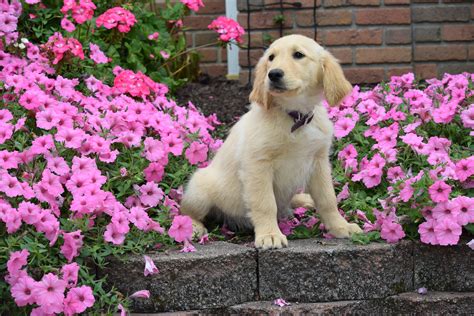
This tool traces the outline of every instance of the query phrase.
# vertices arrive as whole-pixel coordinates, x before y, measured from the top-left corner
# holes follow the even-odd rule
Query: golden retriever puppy
[[[331,176],[331,169],[328,156],[333,136],[333,126],[322,103],[325,97],[332,106],[338,104],[352,89],[336,59],[313,40],[302,35],[289,35],[276,40],[267,50],[257,64],[253,90],[250,95],[251,109],[236,124],[208,167],[198,170],[191,178],[185,190],[180,212],[193,218],[194,233],[199,236],[207,232],[202,221],[212,209],[239,223],[249,222],[255,231],[255,247],[265,249],[287,247],[287,239],[278,226],[278,218],[285,216],[291,206],[315,206],[329,233],[338,238],[345,238],[362,230],[355,224],[350,224],[339,214]],[[304,188],[309,195],[295,194],[299,188]]]

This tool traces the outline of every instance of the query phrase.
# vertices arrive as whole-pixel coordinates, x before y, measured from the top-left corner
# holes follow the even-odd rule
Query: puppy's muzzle
[[[268,76],[268,77],[270,81],[270,89],[274,91],[282,91],[286,90],[286,87],[283,80],[284,76],[284,71],[280,69],[273,69],[269,71]]]

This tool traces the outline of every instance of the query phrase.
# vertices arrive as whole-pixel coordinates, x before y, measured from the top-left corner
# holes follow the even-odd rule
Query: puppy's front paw
[[[207,230],[203,224],[199,221],[193,219],[192,221],[193,231],[193,237],[198,239],[202,237],[204,235],[208,233]]]
[[[285,247],[289,246],[288,245],[287,237],[280,232],[275,233],[259,235],[256,235],[255,240],[255,246],[256,248],[264,250],[269,249],[275,249]]]
[[[337,238],[349,238],[352,234],[357,233],[362,233],[362,229],[356,224],[352,223],[346,223],[348,222],[341,224],[330,228],[328,232],[332,235]]]

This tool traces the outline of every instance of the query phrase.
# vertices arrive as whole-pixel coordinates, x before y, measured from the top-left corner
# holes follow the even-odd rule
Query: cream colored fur
[[[348,223],[338,212],[328,156],[333,136],[333,126],[322,103],[324,96],[331,105],[336,105],[352,89],[336,59],[313,40],[300,35],[291,35],[279,39],[272,44],[260,60],[257,66],[253,90],[250,96],[251,108],[233,127],[228,137],[208,167],[198,170],[192,177],[186,187],[181,207],[181,212],[192,217],[195,233],[199,236],[207,232],[202,221],[211,209],[216,209],[228,217],[236,219],[249,219],[254,229],[256,247],[265,249],[287,247],[287,240],[278,227],[277,218],[283,216],[289,208],[301,206],[310,207],[315,206],[323,222],[331,234],[339,238],[349,237],[352,233],[361,231],[357,225]],[[290,133],[293,122],[287,111],[295,110],[305,113],[314,111],[313,121]],[[267,74],[273,69],[281,69],[284,73],[283,81],[285,89],[273,89]],[[295,194],[299,188],[304,188],[309,194]],[[303,53],[304,57],[296,58],[295,52]]]

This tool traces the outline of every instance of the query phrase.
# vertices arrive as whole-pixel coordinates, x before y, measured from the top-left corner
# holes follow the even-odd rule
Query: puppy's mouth
[[[285,92],[289,91],[285,84],[281,83],[270,83],[269,87],[269,91],[272,93],[279,94],[285,93]]]

